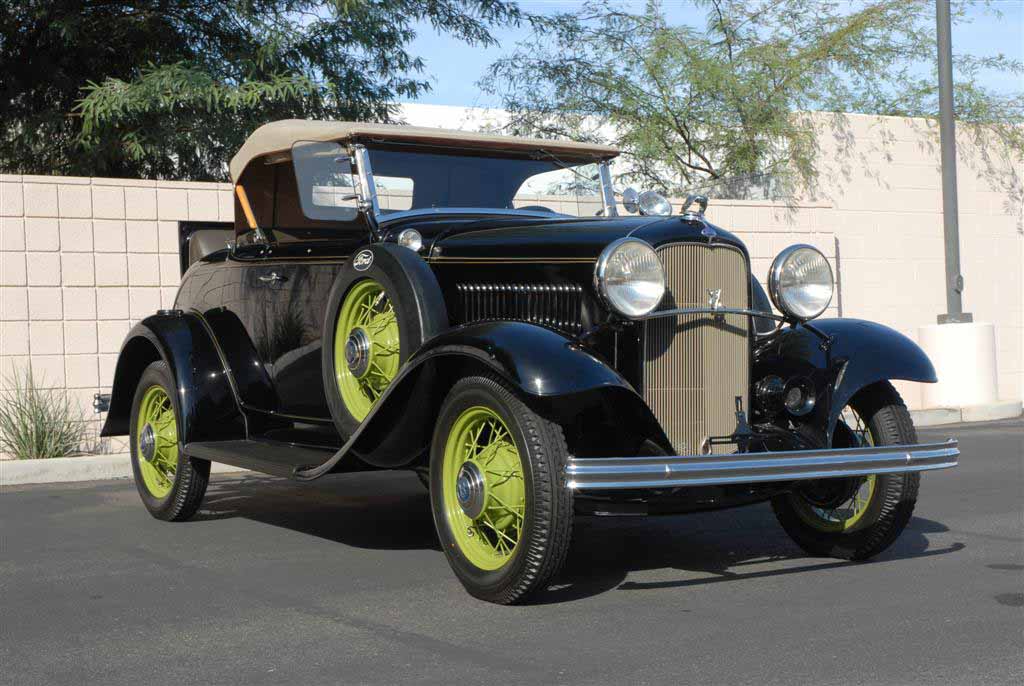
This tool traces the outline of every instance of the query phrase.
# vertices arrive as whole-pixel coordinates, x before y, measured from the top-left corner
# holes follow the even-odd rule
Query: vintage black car
[[[600,145],[363,123],[281,121],[256,130],[229,164],[235,191],[234,231],[199,230],[182,237],[184,276],[173,308],[146,318],[131,330],[119,355],[104,436],[129,435],[137,490],[153,517],[186,520],[200,508],[212,461],[307,481],[332,473],[379,469],[414,469],[429,489],[436,531],[452,568],[471,594],[500,604],[519,601],[547,585],[565,561],[575,515],[682,513],[770,501],[782,528],[809,554],[867,559],[891,545],[912,517],[922,471],[956,466],[957,442],[918,445],[910,416],[890,379],[936,382],[933,365],[912,341],[885,326],[852,319],[819,319],[833,296],[833,274],[827,259],[813,247],[797,244],[780,252],[768,275],[770,299],[751,274],[749,254],[740,239],[705,219],[706,198],[690,198],[678,216],[658,194],[614,191],[609,164],[618,151]],[[564,173],[595,189],[597,203],[581,217],[516,200],[537,176]]]

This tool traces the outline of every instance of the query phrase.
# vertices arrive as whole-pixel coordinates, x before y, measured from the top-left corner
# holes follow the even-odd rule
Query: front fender
[[[819,427],[824,427],[829,442],[841,411],[860,390],[879,381],[898,380],[932,383],[937,381],[935,369],[923,350],[906,336],[884,325],[858,319],[832,319],[815,321],[813,326],[831,339],[825,346],[823,340],[805,327],[799,326],[784,330],[755,351],[754,376],[755,380],[773,373],[787,379],[797,375],[805,376],[813,382],[818,395],[814,412],[808,417]]]
[[[630,384],[617,372],[576,343],[557,332],[530,323],[511,321],[495,321],[475,324],[449,330],[426,342],[410,361],[439,354],[455,354],[473,357],[498,373],[524,393],[539,397],[561,396],[604,387],[618,387],[631,388]]]
[[[179,439],[182,444],[205,440],[223,440],[245,437],[245,424],[230,384],[230,380],[210,334],[197,316],[179,312],[155,314],[136,324],[128,334],[119,355],[112,388],[110,410],[101,433],[102,437],[129,434],[131,409],[139,379],[150,362],[164,360],[176,382],[179,413]]]
[[[450,329],[429,340],[409,359],[391,386],[347,443],[329,463],[308,472],[296,474],[300,478],[314,478],[332,470],[350,450],[363,460],[377,467],[405,466],[426,452],[445,394],[462,377],[489,372],[500,377],[538,412],[561,424],[570,434],[574,425],[595,445],[603,446],[614,455],[618,449],[615,440],[636,434],[667,446],[665,436],[645,403],[628,382],[612,368],[564,335],[526,322],[498,321],[473,324]]]

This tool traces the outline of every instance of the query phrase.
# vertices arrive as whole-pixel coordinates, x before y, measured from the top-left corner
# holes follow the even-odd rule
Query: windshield
[[[566,161],[538,150],[537,159],[488,156],[468,153],[454,154],[440,152],[379,149],[369,148],[369,155],[380,208],[383,214],[412,210],[425,210],[441,208],[518,210],[531,210],[578,216],[593,216],[602,209],[599,167],[596,162]]]

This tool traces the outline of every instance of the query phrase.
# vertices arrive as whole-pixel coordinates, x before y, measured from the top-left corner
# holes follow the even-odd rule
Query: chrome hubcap
[[[371,345],[371,340],[363,328],[355,328],[349,336],[345,344],[344,353],[347,366],[350,372],[357,377],[361,377],[367,370],[369,366]]]
[[[485,502],[485,492],[483,476],[475,463],[467,462],[461,466],[456,482],[456,497],[460,507],[466,516],[475,519],[481,515]]]
[[[143,428],[139,436],[139,450],[143,457],[148,462],[152,462],[155,454],[155,447],[156,439],[154,430],[152,425],[147,423]]]

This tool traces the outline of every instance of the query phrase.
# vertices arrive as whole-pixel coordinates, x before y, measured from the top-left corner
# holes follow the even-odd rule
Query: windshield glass
[[[575,216],[593,216],[602,209],[598,165],[594,162],[566,161],[538,152],[538,159],[485,156],[467,153],[453,154],[428,151],[392,150],[370,148],[369,155],[380,208],[384,214],[400,211],[443,208],[516,209],[544,211]]]

